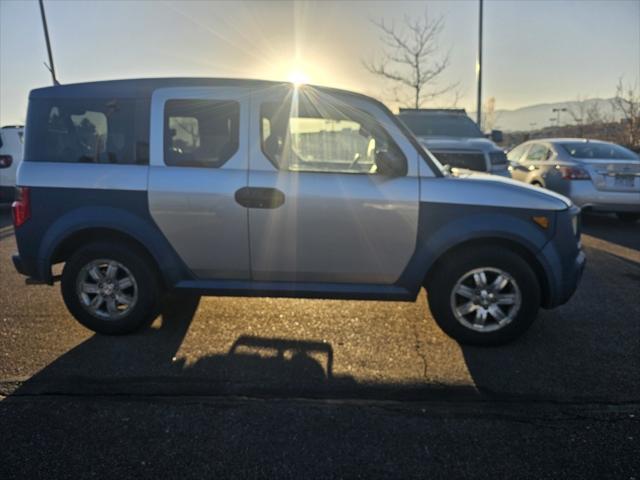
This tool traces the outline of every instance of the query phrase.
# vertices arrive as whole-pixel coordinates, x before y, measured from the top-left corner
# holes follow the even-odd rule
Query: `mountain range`
[[[565,108],[568,110],[560,112],[559,123],[565,125],[576,123],[570,112],[574,112],[577,117],[585,116],[590,109],[596,108],[604,119],[611,120],[620,120],[620,115],[615,112],[611,104],[611,99],[594,98],[581,101],[572,101],[538,104],[510,110],[504,109],[496,109],[494,113],[494,123],[493,128],[505,131],[524,131],[541,129],[548,126],[555,125],[559,114],[552,110]],[[476,116],[475,112],[468,112],[469,116],[475,120]]]

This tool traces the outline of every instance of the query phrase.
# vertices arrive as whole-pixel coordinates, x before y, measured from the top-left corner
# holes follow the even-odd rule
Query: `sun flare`
[[[292,83],[297,86],[305,84],[309,82],[309,77],[304,71],[297,69],[293,69],[288,75],[288,81]]]

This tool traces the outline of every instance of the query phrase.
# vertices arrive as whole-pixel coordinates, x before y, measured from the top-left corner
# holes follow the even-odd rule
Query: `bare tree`
[[[609,114],[603,111],[600,99],[591,99],[587,96],[582,97],[578,96],[575,102],[566,105],[567,111],[570,116],[580,131],[584,130],[584,127],[588,125],[599,125],[606,122],[612,121]]]
[[[450,64],[450,52],[441,53],[438,43],[438,38],[444,28],[444,20],[442,16],[434,19],[430,18],[426,10],[422,18],[413,18],[405,16],[401,26],[397,27],[394,22],[388,23],[384,19],[371,22],[381,31],[381,40],[385,47],[380,59],[363,62],[364,67],[371,73],[391,81],[397,86],[395,100],[402,104],[409,105],[419,109],[426,100],[435,98],[457,88],[458,82],[440,87],[436,86],[440,77]],[[410,97],[402,96],[402,92],[408,89],[411,93]],[[456,93],[455,102],[459,100],[459,93]]]
[[[458,104],[460,101],[464,96],[464,95],[459,87],[458,89],[457,83],[454,87],[451,100],[449,103],[450,108],[458,108]]]
[[[620,142],[636,150],[640,148],[640,89],[636,86],[624,85],[621,77],[616,87],[616,92],[615,96],[611,101],[613,110],[621,115],[622,131],[622,137]]]
[[[584,137],[584,126],[587,121],[588,117],[589,100],[588,97],[584,97],[578,96],[575,102],[566,105],[567,111],[569,115],[572,119],[578,129],[578,137]]]
[[[586,124],[590,124],[597,125],[601,124],[610,120],[610,116],[602,112],[601,106],[599,101],[594,101],[586,107]]]

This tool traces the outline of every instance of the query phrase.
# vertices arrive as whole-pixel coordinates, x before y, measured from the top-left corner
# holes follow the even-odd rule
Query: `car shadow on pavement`
[[[329,342],[260,337],[244,335],[237,338],[226,353],[199,357],[191,362],[184,358],[175,357],[191,325],[199,304],[199,297],[169,297],[159,318],[159,327],[151,327],[135,334],[115,337],[96,334],[67,352],[23,383],[4,401],[10,401],[12,397],[48,394],[81,395],[216,395],[299,396],[322,397],[338,392],[352,391],[358,384],[352,377],[336,376],[333,371],[333,348]]]
[[[198,309],[199,297],[168,296],[162,313],[153,326],[135,334],[117,337],[94,335],[61,356],[17,387],[3,387],[10,401],[12,396],[47,394],[92,395],[188,395],[331,398],[354,398],[408,400],[512,400],[624,402],[640,400],[640,322],[640,308],[633,298],[640,288],[640,269],[637,264],[608,257],[593,251],[580,287],[568,305],[549,311],[542,310],[528,333],[510,345],[488,348],[460,346],[472,381],[470,385],[447,385],[426,381],[422,383],[368,383],[346,375],[335,375],[333,367],[334,350],[329,342],[243,335],[236,338],[225,352],[191,358],[177,355]],[[607,270],[605,263],[617,262],[615,268]]]
[[[225,352],[191,358],[177,355],[198,309],[199,297],[169,297],[160,316],[152,326],[137,333],[124,336],[106,336],[96,334],[65,353],[18,386],[4,386],[7,403],[20,397],[39,395],[117,396],[129,395],[152,396],[243,396],[263,398],[287,398],[405,400],[440,400],[477,398],[478,392],[471,386],[456,386],[428,383],[392,383],[359,381],[348,375],[334,373],[334,350],[329,342],[321,341],[239,335]]]

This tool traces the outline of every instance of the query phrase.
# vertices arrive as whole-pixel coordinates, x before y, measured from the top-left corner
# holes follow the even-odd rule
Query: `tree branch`
[[[403,88],[412,92],[413,104],[414,108],[419,108],[426,99],[432,99],[458,87],[458,82],[441,88],[426,90],[435,85],[436,81],[450,65],[450,51],[438,57],[439,50],[438,39],[444,27],[444,17],[430,19],[426,9],[423,17],[415,19],[405,16],[401,28],[397,28],[395,22],[388,23],[383,19],[370,21],[381,33],[380,40],[384,47],[380,59],[362,62],[363,66],[371,73],[396,84]]]

